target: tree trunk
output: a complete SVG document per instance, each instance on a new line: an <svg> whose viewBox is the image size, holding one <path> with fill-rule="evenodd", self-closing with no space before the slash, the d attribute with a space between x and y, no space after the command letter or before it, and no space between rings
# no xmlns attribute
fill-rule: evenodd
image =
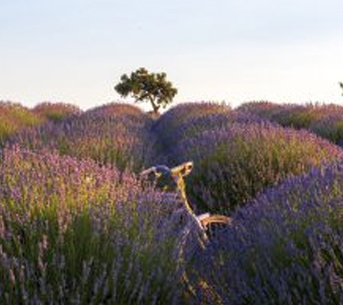
<svg viewBox="0 0 343 305"><path fill-rule="evenodd" d="M153 97L151 96L149 96L150 101L152 105L154 114L157 115L159 114L158 109L159 111L160 106L156 105Z"/></svg>

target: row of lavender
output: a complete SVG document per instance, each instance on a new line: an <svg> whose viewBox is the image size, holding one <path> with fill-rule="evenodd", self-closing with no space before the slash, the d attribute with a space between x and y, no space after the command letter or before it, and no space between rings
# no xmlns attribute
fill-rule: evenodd
<svg viewBox="0 0 343 305"><path fill-rule="evenodd" d="M129 169L137 172L144 167L149 165L155 154L154 146L156 141L154 134L150 132L153 121L148 115L142 112L139 108L125 104L110 104L92 109L76 116L69 117L58 123L50 121L35 127L25 129L13 135L7 142L36 151L44 150L45 149L58 151L61 155L67 155L76 157L80 159L90 158L101 164L113 164L122 170Z"/></svg>
<svg viewBox="0 0 343 305"><path fill-rule="evenodd" d="M269 189L260 195L254 200L233 214L234 224L225 231L207 251L203 259L210 271L205 279L220 296L226 304L342 304L343 298L343 162L339 161L325 167L313 169L305 175L290 178L277 187Z"/></svg>
<svg viewBox="0 0 343 305"><path fill-rule="evenodd" d="M187 190L192 202L196 203L197 208L230 214L237 206L242 206L266 188L278 184L291 175L297 175L308 172L311 168L342 157L342 150L330 142L304 130L299 131L289 128L285 128L249 113L231 109L224 105L200 103L184 104L171 109L161 117L154 127L162 146L168 153L167 161L172 164L192 160L195 164L195 170L189 178Z"/></svg>
<svg viewBox="0 0 343 305"><path fill-rule="evenodd" d="M193 272L202 278L212 289L223 304L341 304L343 300L343 170L342 149L304 130L299 131L289 128L284 128L247 112L235 111L216 105L190 105L177 106L168 112L155 126L166 149L171 151L168 161L176 163L190 159L195 160L195 170L188 180L188 190L193 204L202 204L205 208L230 213L234 223L217 238L200 258L201 262Z"/></svg>
<svg viewBox="0 0 343 305"><path fill-rule="evenodd" d="M132 174L119 172L116 168L105 166L101 167L93 160L81 160L48 152L35 153L15 146L0 153L0 304L181 304L184 287L179 283L187 262L177 263L179 242L182 231L180 223L173 221L173 213L178 207L179 199L171 194L161 193L145 186L144 192L139 181Z"/></svg>
<svg viewBox="0 0 343 305"><path fill-rule="evenodd" d="M154 144L154 137L149 131L153 121L136 107L125 105L108 105L96 108L83 113L79 112L64 116L62 121L57 111L51 112L52 105L41 105L36 108L37 117L49 116L49 120L41 119L33 124L24 124L24 119L29 120L33 112L19 105L6 104L4 108L22 113L20 124L14 125L13 117L3 111L4 117L8 117L8 126L16 126L4 136L0 153L0 304L143 304L180 303L184 295L184 287L180 285L181 277L188 262L184 260L182 264L177 264L178 248L182 226L173 220L173 211L178 209L179 199L172 194L162 194L144 186L127 169L140 170L151 156L151 149Z"/></svg>
<svg viewBox="0 0 343 305"><path fill-rule="evenodd" d="M253 102L244 104L238 108L241 111L255 114L285 126L292 127L298 129L306 129L335 143L341 146L343 145L343 107L335 104L308 104L304 105L290 104L278 104L270 102L266 102Z"/></svg>

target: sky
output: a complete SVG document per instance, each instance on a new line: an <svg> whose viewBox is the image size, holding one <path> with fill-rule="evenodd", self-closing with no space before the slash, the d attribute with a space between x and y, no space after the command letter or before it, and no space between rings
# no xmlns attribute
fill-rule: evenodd
<svg viewBox="0 0 343 305"><path fill-rule="evenodd" d="M144 67L153 72L164 72L178 90L175 102L212 101L225 102L235 107L245 102L264 100L280 103L304 103L311 102L343 104L343 97L338 82L343 81L343 0L139 0L0 0L0 100L18 102L30 107L45 101L71 103L85 109L123 99L112 89L122 74Z"/></svg>

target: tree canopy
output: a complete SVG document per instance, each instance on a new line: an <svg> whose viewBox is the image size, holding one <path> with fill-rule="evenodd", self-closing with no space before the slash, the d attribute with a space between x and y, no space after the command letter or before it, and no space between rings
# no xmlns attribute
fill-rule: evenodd
<svg viewBox="0 0 343 305"><path fill-rule="evenodd" d="M164 108L165 107L172 102L172 100L177 93L177 89L173 87L172 83L166 80L166 73L150 73L146 68L140 68L134 72L129 75L125 74L121 76L120 81L114 88L122 97L126 97L130 95L135 98L135 102L141 102L150 101L153 108L154 113L157 114L161 106Z"/></svg>

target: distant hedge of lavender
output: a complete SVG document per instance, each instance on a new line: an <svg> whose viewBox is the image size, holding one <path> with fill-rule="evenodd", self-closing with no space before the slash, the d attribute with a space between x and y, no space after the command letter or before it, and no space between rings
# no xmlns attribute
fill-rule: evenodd
<svg viewBox="0 0 343 305"><path fill-rule="evenodd" d="M234 225L230 227L217 239L217 243L208 249L207 256L203 258L207 268L212 270L208 275L207 280L225 300L227 304L343 304L343 224L342 220L343 210L343 163L340 161L329 166L311 170L305 175L289 179L277 187L266 190L253 201L233 214Z"/></svg>
<svg viewBox="0 0 343 305"><path fill-rule="evenodd" d="M227 113L231 111L231 107L224 104L220 104L211 102L200 102L196 103L183 103L178 105L171 108L166 112L163 115L158 121L158 128L164 130L168 129L173 130L179 128L181 124L187 121L198 117L202 117L206 115L223 113Z"/></svg>
<svg viewBox="0 0 343 305"><path fill-rule="evenodd" d="M180 204L177 197L147 189L143 192L139 181L129 173L121 173L116 168L100 167L90 159L81 161L68 156L63 157L49 152L35 153L16 147L2 151L0 159L0 304L179 304L182 294L183 286L179 283L183 266L177 264L177 247L182 226L173 220L172 214Z"/></svg>
<svg viewBox="0 0 343 305"><path fill-rule="evenodd" d="M80 159L89 157L103 164L114 164L122 170L129 168L135 171L139 171L143 167L148 166L154 153L153 147L155 142L154 136L150 131L153 121L148 115L142 112L139 108L125 104L109 104L89 110L77 116L71 117L64 120L57 124L49 122L36 128L26 129L12 137L11 142L36 151L45 148L52 150L57 150L60 154L74 156Z"/></svg>
<svg viewBox="0 0 343 305"><path fill-rule="evenodd" d="M63 103L42 103L31 109L25 107L18 103L0 101L0 146L4 146L9 137L22 130L40 125L47 121L57 122L70 116L80 114L81 110L76 106Z"/></svg>
<svg viewBox="0 0 343 305"><path fill-rule="evenodd" d="M45 102L37 105L32 109L32 112L42 117L52 121L57 122L71 116L78 115L82 113L81 109L75 105L63 103L55 103Z"/></svg>
<svg viewBox="0 0 343 305"><path fill-rule="evenodd" d="M176 165L175 163L175 159L171 153L171 150L176 144L184 133L184 125L190 125L198 118L202 118L208 115L227 115L231 110L230 106L209 102L202 102L200 103L184 103L173 107L163 114L155 123L152 130L157 136L158 145L156 147L157 150L155 159L159 162L163 162Z"/></svg>
<svg viewBox="0 0 343 305"><path fill-rule="evenodd" d="M341 146L343 145L343 107L335 104L326 104L328 105L314 104L299 105L293 104L278 104L264 101L262 102L253 102L244 104L238 108L241 111L252 113L276 122L283 126L287 126L299 129L303 128L315 133Z"/></svg>
<svg viewBox="0 0 343 305"><path fill-rule="evenodd" d="M205 111L201 117L202 104L193 104L193 108L199 107L194 118L189 110L186 120L181 116L180 126L173 129L168 126L176 126L179 118L177 106L174 110L175 118L168 112L160 119L163 123L158 122L156 128L161 139L165 140L164 146L168 148L170 162L174 164L189 160L194 160L195 168L188 179L187 190L193 203L196 203L198 208L215 212L231 213L237 206L242 206L265 188L277 184L290 175L296 175L306 172L311 168L342 157L342 149L304 130L300 131L283 127L251 114L238 111L220 111L208 114Z"/></svg>
<svg viewBox="0 0 343 305"><path fill-rule="evenodd" d="M4 143L8 138L11 135L18 131L31 126L35 126L42 123L43 119L39 116L33 113L27 108L17 103L6 102L0 101L0 145Z"/></svg>

